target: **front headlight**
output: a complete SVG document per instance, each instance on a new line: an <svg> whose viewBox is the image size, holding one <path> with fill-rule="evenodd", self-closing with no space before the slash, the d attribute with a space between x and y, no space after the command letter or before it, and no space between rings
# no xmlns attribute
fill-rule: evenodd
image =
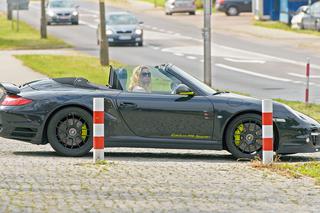
<svg viewBox="0 0 320 213"><path fill-rule="evenodd" d="M106 31L107 36L108 35L112 35L113 33L113 31L109 29Z"/></svg>
<svg viewBox="0 0 320 213"><path fill-rule="evenodd" d="M73 11L72 15L75 16L77 16L79 13L77 11Z"/></svg>
<svg viewBox="0 0 320 213"><path fill-rule="evenodd" d="M48 16L52 17L56 15L55 14L53 11L48 11Z"/></svg>
<svg viewBox="0 0 320 213"><path fill-rule="evenodd" d="M140 35L142 34L142 30L140 29L136 29L135 32L135 34Z"/></svg>

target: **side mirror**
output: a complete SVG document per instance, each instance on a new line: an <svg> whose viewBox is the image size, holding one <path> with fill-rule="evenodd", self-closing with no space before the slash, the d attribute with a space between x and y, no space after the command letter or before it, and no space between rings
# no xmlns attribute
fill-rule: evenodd
<svg viewBox="0 0 320 213"><path fill-rule="evenodd" d="M192 96L196 95L195 94L189 87L184 84L179 84L174 90L174 94L183 95Z"/></svg>
<svg viewBox="0 0 320 213"><path fill-rule="evenodd" d="M140 21L139 24L144 24L144 22L142 21Z"/></svg>

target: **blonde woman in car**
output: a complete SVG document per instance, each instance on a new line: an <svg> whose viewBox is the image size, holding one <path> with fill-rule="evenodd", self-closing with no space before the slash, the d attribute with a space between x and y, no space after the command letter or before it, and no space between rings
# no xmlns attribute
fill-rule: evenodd
<svg viewBox="0 0 320 213"><path fill-rule="evenodd" d="M131 77L130 82L128 89L129 92L134 92L151 93L151 73L148 67L144 66L137 66L133 71L133 73Z"/></svg>

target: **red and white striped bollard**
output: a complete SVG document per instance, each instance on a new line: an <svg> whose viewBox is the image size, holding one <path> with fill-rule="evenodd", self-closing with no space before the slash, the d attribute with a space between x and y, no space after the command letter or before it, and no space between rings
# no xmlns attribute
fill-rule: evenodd
<svg viewBox="0 0 320 213"><path fill-rule="evenodd" d="M310 58L307 58L306 73L306 84L305 99L305 104L308 104L309 102L309 92L310 76Z"/></svg>
<svg viewBox="0 0 320 213"><path fill-rule="evenodd" d="M93 101L93 162L95 163L99 160L104 160L104 98L94 98Z"/></svg>
<svg viewBox="0 0 320 213"><path fill-rule="evenodd" d="M262 143L263 153L262 158L263 164L271 164L273 161L273 104L272 100L263 100L262 103L262 139L263 145Z"/></svg>

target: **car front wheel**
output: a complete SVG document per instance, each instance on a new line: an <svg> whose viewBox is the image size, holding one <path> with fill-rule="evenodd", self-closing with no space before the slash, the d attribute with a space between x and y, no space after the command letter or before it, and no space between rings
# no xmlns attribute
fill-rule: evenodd
<svg viewBox="0 0 320 213"><path fill-rule="evenodd" d="M228 125L226 133L226 145L229 151L235 158L240 159L238 158L247 159L252 159L257 156L261 155L262 149L262 133L261 116L254 114L245 114L237 117Z"/></svg>
<svg viewBox="0 0 320 213"><path fill-rule="evenodd" d="M239 11L237 7L233 6L231 6L227 9L226 14L229 16L235 16L239 15Z"/></svg>
<svg viewBox="0 0 320 213"><path fill-rule="evenodd" d="M88 153L92 149L93 127L92 118L91 114L84 110L80 108L73 107L69 107L57 112L52 118L49 122L47 130L47 134L49 142L53 149L59 154L64 156L77 157L82 156Z"/></svg>

